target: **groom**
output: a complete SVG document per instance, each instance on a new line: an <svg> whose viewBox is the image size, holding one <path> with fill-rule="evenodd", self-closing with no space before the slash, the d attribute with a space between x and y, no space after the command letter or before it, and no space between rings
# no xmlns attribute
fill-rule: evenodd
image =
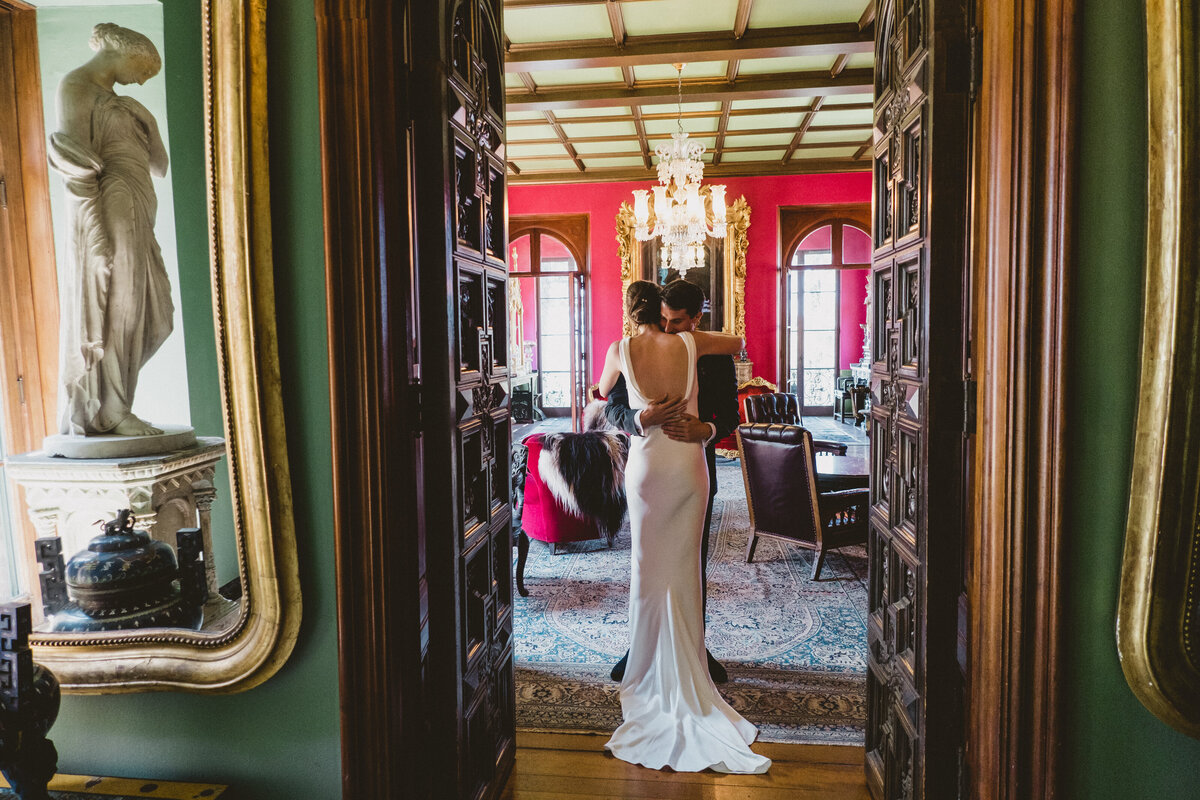
<svg viewBox="0 0 1200 800"><path fill-rule="evenodd" d="M629 407L628 392L624 376L620 376L609 395L604 412L610 423L632 435L642 435L645 428L662 424L665 434L673 440L704 443L709 474L709 494L701 546L702 610L706 601L706 567L708 552L708 534L717 487L715 444L733 432L740 422L737 404L737 386L732 356L708 355L698 359L698 417L686 413L682 397L661 397L637 412ZM701 320L704 295L702 288L683 280L675 280L663 287L661 328L668 333L693 332ZM709 672L715 682L724 683L727 679L727 670L706 650ZM610 672L613 681L620 681L625 673L628 651Z"/></svg>

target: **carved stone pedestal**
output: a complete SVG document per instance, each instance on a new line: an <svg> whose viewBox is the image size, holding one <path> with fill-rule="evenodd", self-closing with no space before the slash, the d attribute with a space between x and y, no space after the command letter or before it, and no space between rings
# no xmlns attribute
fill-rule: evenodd
<svg viewBox="0 0 1200 800"><path fill-rule="evenodd" d="M47 456L42 450L12 457L6 463L6 471L25 492L25 500L38 537L60 537L65 559L86 548L91 539L102 532L95 522L111 520L119 509L130 508L137 519L136 528L147 531L153 539L175 546L177 529L198 527L202 532L207 587L210 598L215 597L218 589L212 550L210 511L217 494L213 481L217 462L225 455L225 441L218 437L197 437L197 447L160 455L104 459L75 459Z"/></svg>

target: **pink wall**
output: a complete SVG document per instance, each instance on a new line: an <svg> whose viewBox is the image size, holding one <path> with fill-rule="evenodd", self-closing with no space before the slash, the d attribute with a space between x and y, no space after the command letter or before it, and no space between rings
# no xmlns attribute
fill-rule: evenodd
<svg viewBox="0 0 1200 800"><path fill-rule="evenodd" d="M860 361L862 353L862 330L859 326L866 323L866 309L865 305L867 269L842 269L840 273L840 325L839 348L839 369L848 369L850 364Z"/></svg>
<svg viewBox="0 0 1200 800"><path fill-rule="evenodd" d="M747 258L746 318L749 357L754 363L754 374L777 383L778 344L776 336L779 250L778 206L871 201L871 174L857 173L735 178L723 178L729 203L744 195L751 209ZM508 188L508 210L511 215L585 213L590 215L590 252L592 329L591 366L594 381L599 377L609 342L621 337L621 280L614 221L621 202L632 200L631 190L650 186L651 173L647 170L647 180L638 182L513 186Z"/></svg>

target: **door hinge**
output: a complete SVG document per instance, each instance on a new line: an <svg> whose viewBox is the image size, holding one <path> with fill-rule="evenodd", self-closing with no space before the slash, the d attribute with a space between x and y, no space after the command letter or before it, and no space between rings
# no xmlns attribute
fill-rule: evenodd
<svg viewBox="0 0 1200 800"><path fill-rule="evenodd" d="M964 418L963 427L963 434L967 436L975 435L976 429L976 407L977 385L975 380L971 379L965 379L963 383L963 414Z"/></svg>
<svg viewBox="0 0 1200 800"><path fill-rule="evenodd" d="M420 379L412 381L411 385L413 401L413 417L412 428L414 438L420 438L424 430L423 409L423 391Z"/></svg>
<svg viewBox="0 0 1200 800"><path fill-rule="evenodd" d="M19 404L24 405L26 402L24 387L23 376L17 376L17 383L19 398ZM0 186L2 186L1 182Z"/></svg>
<svg viewBox="0 0 1200 800"><path fill-rule="evenodd" d="M7 209L7 193L6 182L4 178L0 176L0 210Z"/></svg>

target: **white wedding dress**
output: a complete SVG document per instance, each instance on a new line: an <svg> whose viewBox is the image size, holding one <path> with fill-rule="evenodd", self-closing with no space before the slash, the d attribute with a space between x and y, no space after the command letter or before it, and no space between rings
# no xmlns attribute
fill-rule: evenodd
<svg viewBox="0 0 1200 800"><path fill-rule="evenodd" d="M699 553L708 496L708 469L701 444L674 441L655 425L632 440L625 476L632 535L632 560L629 605L630 650L620 694L624 722L605 745L617 758L651 768L691 772L707 769L733 773L763 773L772 762L748 748L758 731L720 696L708 672L705 652ZM619 344L621 368L627 382L631 409L645 408L648 402L630 365L628 337ZM689 359L686 397L688 414L697 415L696 345L691 333L681 333Z"/></svg>

